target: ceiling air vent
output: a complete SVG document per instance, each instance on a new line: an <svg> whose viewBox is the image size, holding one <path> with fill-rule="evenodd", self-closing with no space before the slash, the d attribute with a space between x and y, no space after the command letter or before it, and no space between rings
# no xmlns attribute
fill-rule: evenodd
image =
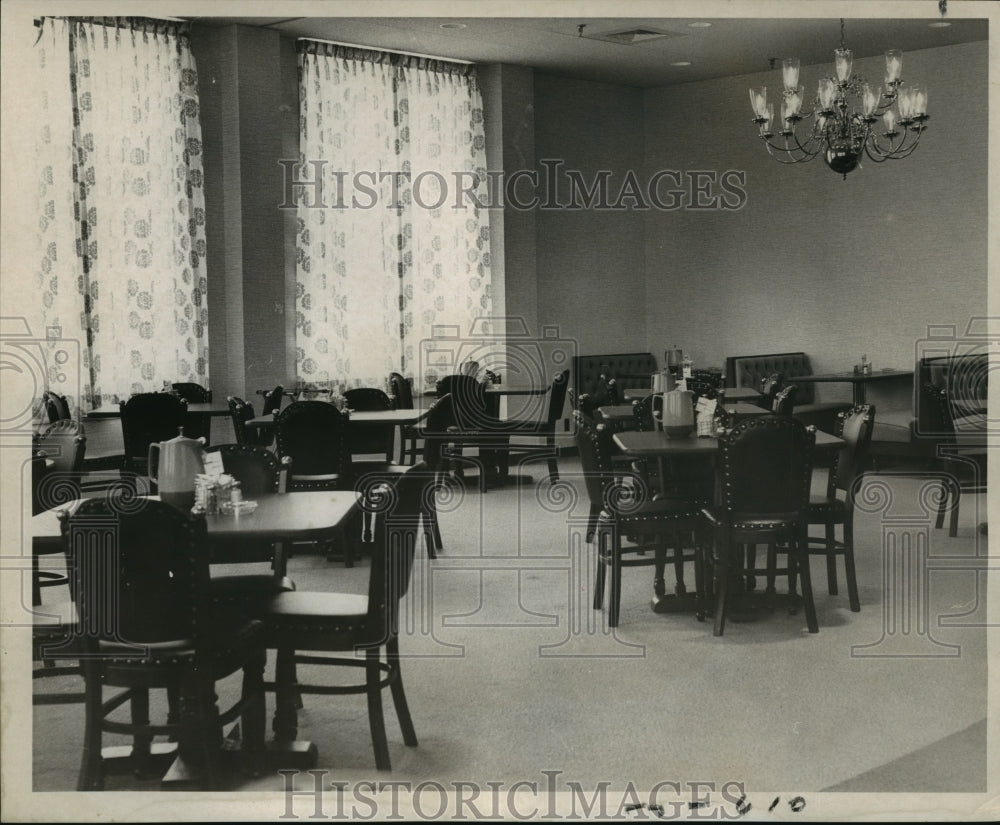
<svg viewBox="0 0 1000 825"><path fill-rule="evenodd" d="M589 34L585 32L581 35L587 38L625 45L633 45L659 39L682 36L676 33L644 27L611 32Z"/></svg>

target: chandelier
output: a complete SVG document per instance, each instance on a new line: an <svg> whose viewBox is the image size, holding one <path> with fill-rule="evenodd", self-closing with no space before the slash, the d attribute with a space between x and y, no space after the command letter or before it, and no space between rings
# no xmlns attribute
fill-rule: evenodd
<svg viewBox="0 0 1000 825"><path fill-rule="evenodd" d="M803 112L803 89L799 84L800 61L795 58L782 59L783 87L777 137L772 129L775 105L767 101L767 86L750 90L750 100L759 134L771 156L780 163L791 164L809 161L821 153L829 168L845 177L858 166L863 153L876 163L908 157L917 146L927 120L927 90L918 86L902 87L902 52L893 48L885 53L885 92L852 73L853 54L844 43L844 22L841 18L841 45L835 52L835 76L820 77L813 111ZM811 127L797 129L799 123L812 117Z"/></svg>

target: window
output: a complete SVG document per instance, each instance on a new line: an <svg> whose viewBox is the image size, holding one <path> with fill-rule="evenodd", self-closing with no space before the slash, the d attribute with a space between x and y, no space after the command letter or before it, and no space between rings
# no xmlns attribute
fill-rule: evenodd
<svg viewBox="0 0 1000 825"><path fill-rule="evenodd" d="M296 316L297 371L300 379L319 385L382 386L391 370L412 377L420 370L420 343L442 325L468 330L476 318L491 315L492 299L482 103L473 66L304 41L300 45L300 171L323 184L298 193Z"/></svg>
<svg viewBox="0 0 1000 825"><path fill-rule="evenodd" d="M45 18L36 44L44 93L40 98L38 280L44 328L81 341L83 364L83 403L86 408L178 381L207 383L208 355L203 181L196 69L184 24L154 20L114 18Z"/></svg>

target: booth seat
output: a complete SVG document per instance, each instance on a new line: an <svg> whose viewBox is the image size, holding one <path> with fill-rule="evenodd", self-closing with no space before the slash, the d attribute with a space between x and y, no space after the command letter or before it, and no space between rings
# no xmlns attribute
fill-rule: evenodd
<svg viewBox="0 0 1000 825"><path fill-rule="evenodd" d="M802 351L756 355L729 356L726 360L726 387L747 387L760 390L762 380L774 373L782 373L785 384L796 383L798 387L793 413L796 418L827 432L833 432L838 414L852 407L851 402L821 402L816 400L816 385L811 382L795 382L796 377L814 375L809 356Z"/></svg>

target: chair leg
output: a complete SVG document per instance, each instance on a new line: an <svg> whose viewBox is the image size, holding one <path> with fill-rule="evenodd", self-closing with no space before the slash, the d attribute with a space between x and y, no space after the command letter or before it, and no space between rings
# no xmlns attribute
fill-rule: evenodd
<svg viewBox="0 0 1000 825"><path fill-rule="evenodd" d="M682 595L687 592L684 580L684 571L683 544L679 530L673 530L674 552L675 586L675 594Z"/></svg>
<svg viewBox="0 0 1000 825"><path fill-rule="evenodd" d="M730 575L728 562L728 556L733 550L727 546L721 550L726 556L725 560L715 565L716 604L715 609L715 620L713 634L717 636L723 636L725 624L725 614Z"/></svg>
<svg viewBox="0 0 1000 825"><path fill-rule="evenodd" d="M147 777L152 775L150 760L152 736L147 733L141 734L136 733L133 737L131 756L133 774L137 777ZM150 725L149 704L149 693L147 689L141 688L133 688L130 693L130 707L131 721L132 725L146 726Z"/></svg>
<svg viewBox="0 0 1000 825"><path fill-rule="evenodd" d="M620 538L616 533L612 538L611 547L612 555L611 559L609 603L608 610L609 621L608 626L613 628L618 626L620 613L621 580L622 574Z"/></svg>
<svg viewBox="0 0 1000 825"><path fill-rule="evenodd" d="M756 545L748 545L746 548L746 567L753 570L756 566ZM753 573L750 573L746 578L746 589L749 591L753 591L756 586L756 579Z"/></svg>
<svg viewBox="0 0 1000 825"><path fill-rule="evenodd" d="M810 563L807 538L804 534L798 540L795 547L795 564L788 566L798 568L802 583L802 592L806 615L808 629L810 633L818 633L818 623L811 584Z"/></svg>
<svg viewBox="0 0 1000 825"><path fill-rule="evenodd" d="M849 511L842 527L843 533L845 569L850 608L852 612L860 612L860 604L856 574L853 547L853 512Z"/></svg>
<svg viewBox="0 0 1000 825"><path fill-rule="evenodd" d="M961 496L961 490L960 486L956 484L954 488L954 492L955 502L950 514L949 531L949 537L956 537L957 535L959 508Z"/></svg>
<svg viewBox="0 0 1000 825"><path fill-rule="evenodd" d="M298 694L294 649L283 647L277 650L275 671L276 701L275 713L272 725L275 740L281 742L295 740L298 732L296 701Z"/></svg>
<svg viewBox="0 0 1000 825"><path fill-rule="evenodd" d="M593 605L593 609L600 610L603 608L606 572L605 536L604 531L600 531L596 537L598 543L597 564L595 579Z"/></svg>
<svg viewBox="0 0 1000 825"><path fill-rule="evenodd" d="M93 662L84 662L83 666L85 677L85 725L83 749L77 787L77 791L99 791L104 789L101 749L102 736L101 729L103 710L102 681L98 665Z"/></svg>
<svg viewBox="0 0 1000 825"><path fill-rule="evenodd" d="M828 585L828 593L831 595L838 595L838 589L836 563L835 542L835 527L833 523L828 522L825 526L826 556L826 561Z"/></svg>
<svg viewBox="0 0 1000 825"><path fill-rule="evenodd" d="M657 598L662 597L665 593L665 575L666 553L666 546L662 536L656 536L656 545L654 553L654 593Z"/></svg>
<svg viewBox="0 0 1000 825"><path fill-rule="evenodd" d="M379 666L380 660L378 647L366 651L366 690L370 730L375 754L376 768L381 771L391 771L391 765L385 728L381 692L381 670Z"/></svg>
<svg viewBox="0 0 1000 825"><path fill-rule="evenodd" d="M249 701L241 715L241 729L243 736L243 746L247 759L243 770L254 776L258 776L262 768L261 757L265 749L266 709L264 687L264 672L266 656L263 652L259 656L255 657L244 666L242 685L242 698Z"/></svg>
<svg viewBox="0 0 1000 825"><path fill-rule="evenodd" d="M941 499L937 513L935 525L935 529L941 529L943 525L945 513L950 500L951 488L948 477L944 477L941 482L942 486Z"/></svg>
<svg viewBox="0 0 1000 825"><path fill-rule="evenodd" d="M411 747L417 746L418 742L406 699L402 679L398 646L398 638L394 636L387 641L386 649L387 660L395 672L395 677L391 682L390 687L394 704L405 744Z"/></svg>

